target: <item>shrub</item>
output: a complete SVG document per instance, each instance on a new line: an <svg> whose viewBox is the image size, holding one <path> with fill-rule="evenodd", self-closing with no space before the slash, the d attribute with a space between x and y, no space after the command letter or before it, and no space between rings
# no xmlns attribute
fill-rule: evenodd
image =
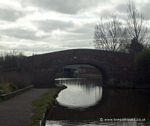
<svg viewBox="0 0 150 126"><path fill-rule="evenodd" d="M8 82L4 82L6 83L1 83L0 86L0 90L4 92L5 93L9 93L18 89L17 86Z"/></svg>
<svg viewBox="0 0 150 126"><path fill-rule="evenodd" d="M144 50L137 54L135 58L136 73L136 79L137 83L142 84L150 84L150 49L144 49Z"/></svg>

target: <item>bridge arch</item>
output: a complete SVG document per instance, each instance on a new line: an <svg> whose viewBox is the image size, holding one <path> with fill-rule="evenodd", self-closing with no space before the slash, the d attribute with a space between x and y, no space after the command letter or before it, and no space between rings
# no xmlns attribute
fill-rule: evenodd
<svg viewBox="0 0 150 126"><path fill-rule="evenodd" d="M97 50L91 49L74 49L72 50L68 50L38 55L32 56L27 58L25 65L26 65L26 70L30 75L32 79L32 83L37 87L47 87L54 84L55 74L57 72L65 66L67 65L76 64L87 64L93 66L101 71L103 75L104 84L107 85L109 81L113 79L118 81L129 80L131 76L132 72L132 67L133 59L131 55L125 53L121 53L108 51Z"/></svg>
<svg viewBox="0 0 150 126"><path fill-rule="evenodd" d="M64 64L58 68L56 70L55 68L54 77L55 79L57 75L57 73L61 73L63 70L62 69L67 66L76 65L88 65L93 67L94 70L94 68L100 72L98 73L102 76L102 80L103 84L106 84L109 79L109 76L107 72L101 65L94 64L87 62L89 63L86 63L82 64L84 63L73 64L69 64L69 63L65 65Z"/></svg>

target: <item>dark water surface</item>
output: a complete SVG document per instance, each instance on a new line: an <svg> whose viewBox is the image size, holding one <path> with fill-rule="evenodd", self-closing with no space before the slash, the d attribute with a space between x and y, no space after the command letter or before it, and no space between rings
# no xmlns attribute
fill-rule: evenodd
<svg viewBox="0 0 150 126"><path fill-rule="evenodd" d="M67 88L61 91L58 96L56 100L56 103L52 110L49 114L47 118L47 122L46 126L101 126L150 126L150 92L149 90L139 89L106 89L104 88L100 85L98 80L76 79L60 79L56 81L58 84L62 84L66 86L67 86Z"/></svg>

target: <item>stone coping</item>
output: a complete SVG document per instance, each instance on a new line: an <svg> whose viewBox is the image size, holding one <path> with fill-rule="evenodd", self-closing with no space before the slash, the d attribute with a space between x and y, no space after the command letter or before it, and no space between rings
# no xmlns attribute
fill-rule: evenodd
<svg viewBox="0 0 150 126"><path fill-rule="evenodd" d="M5 100L20 94L24 92L25 91L29 90L29 89L33 88L33 85L30 85L26 87L12 92L6 94L2 94L0 95L0 99Z"/></svg>

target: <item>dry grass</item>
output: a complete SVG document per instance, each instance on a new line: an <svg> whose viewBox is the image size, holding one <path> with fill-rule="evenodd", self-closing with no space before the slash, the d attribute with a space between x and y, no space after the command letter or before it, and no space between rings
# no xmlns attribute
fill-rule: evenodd
<svg viewBox="0 0 150 126"><path fill-rule="evenodd" d="M8 93L9 93L18 89L19 88L15 85L11 83L7 82L3 83L0 83L0 90L7 94Z"/></svg>
<svg viewBox="0 0 150 126"><path fill-rule="evenodd" d="M31 126L38 126L40 125L40 121L43 117L43 115L46 111L48 107L50 109L53 105L54 102L57 95L61 89L59 88L52 88L48 90L48 92L43 95L37 100L33 102L33 105L35 108L34 114L32 120Z"/></svg>

